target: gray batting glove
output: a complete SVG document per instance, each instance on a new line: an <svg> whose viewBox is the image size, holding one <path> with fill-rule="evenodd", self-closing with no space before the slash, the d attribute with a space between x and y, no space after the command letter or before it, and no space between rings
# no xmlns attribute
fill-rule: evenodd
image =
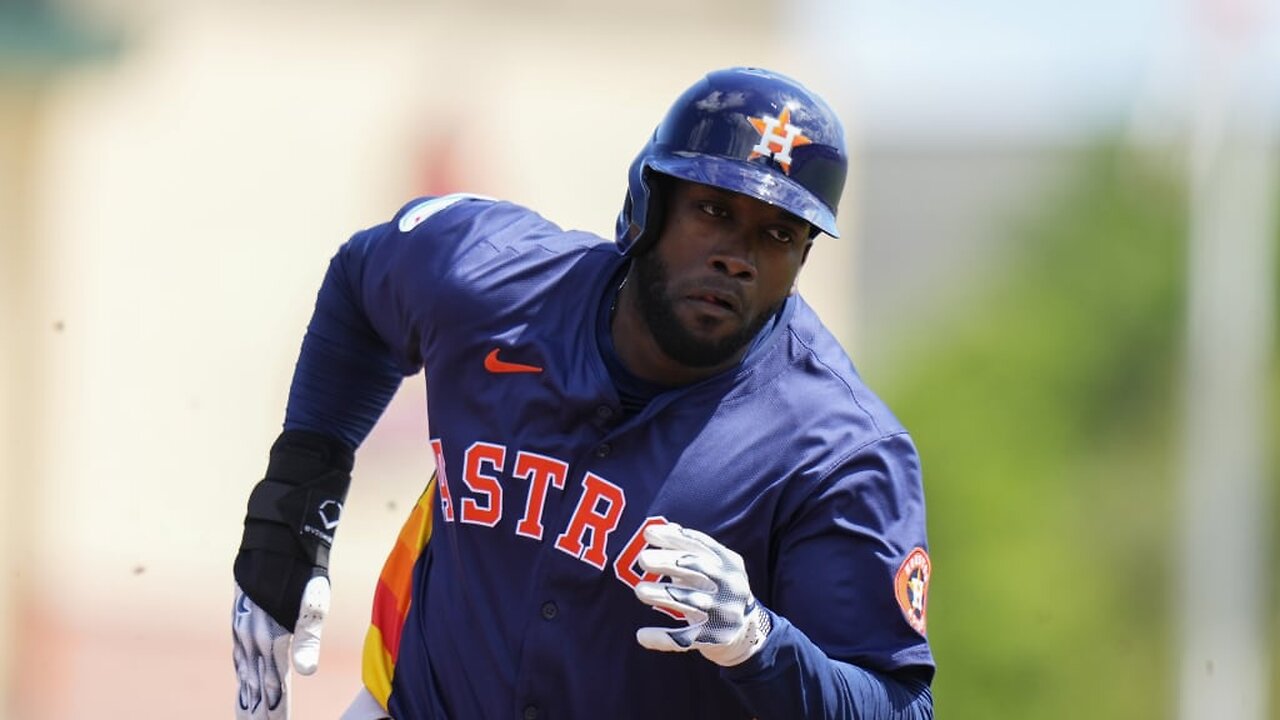
<svg viewBox="0 0 1280 720"><path fill-rule="evenodd" d="M669 580L654 582L641 581L635 588L636 597L646 604L680 613L689 625L680 628L646 627L636 632L637 643L648 649L667 652L698 651L709 660L723 667L738 665L754 655L762 647L771 627L770 617L753 596L741 556L701 532L669 523L650 526L644 533L649 546L639 554L638 563L644 570L666 576Z"/></svg>
<svg viewBox="0 0 1280 720"><path fill-rule="evenodd" d="M330 606L330 585L327 577L318 576L311 579L305 587L295 633L291 633L246 595L237 582L233 607L233 657L239 685L236 714L237 720L289 720L290 658L300 674L311 675L317 670L322 625Z"/></svg>

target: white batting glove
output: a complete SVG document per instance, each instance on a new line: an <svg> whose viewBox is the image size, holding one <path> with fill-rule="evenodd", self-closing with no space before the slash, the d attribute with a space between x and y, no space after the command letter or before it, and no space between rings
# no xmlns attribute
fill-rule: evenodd
<svg viewBox="0 0 1280 720"><path fill-rule="evenodd" d="M636 596L645 604L678 612L684 616L689 625L680 628L644 627L636 632L637 643L648 649L667 652L698 651L709 660L723 667L738 665L754 655L762 647L771 627L770 617L752 595L742 557L701 532L669 523L650 526L644 533L649 546L639 554L638 563L645 570L669 577L670 581L640 582L635 589Z"/></svg>
<svg viewBox="0 0 1280 720"><path fill-rule="evenodd" d="M233 657L239 684L236 715L237 720L287 720L289 716L288 695L290 682L289 665L291 656L293 666L300 674L311 675L317 670L322 626L330 606L330 584L327 577L317 576L310 580L304 590L298 620L293 635L246 595L237 582L233 607Z"/></svg>

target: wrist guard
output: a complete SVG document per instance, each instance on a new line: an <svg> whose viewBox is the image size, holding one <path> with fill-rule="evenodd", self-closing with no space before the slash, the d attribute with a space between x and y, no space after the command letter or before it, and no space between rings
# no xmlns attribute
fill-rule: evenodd
<svg viewBox="0 0 1280 720"><path fill-rule="evenodd" d="M292 630L297 622L302 595L307 583L314 577L328 575L329 554L342 511L354 462L353 450L340 441L321 434L302 431L284 431L272 446L266 474L250 494L241 545L234 564L234 576L246 595L283 626Z"/></svg>

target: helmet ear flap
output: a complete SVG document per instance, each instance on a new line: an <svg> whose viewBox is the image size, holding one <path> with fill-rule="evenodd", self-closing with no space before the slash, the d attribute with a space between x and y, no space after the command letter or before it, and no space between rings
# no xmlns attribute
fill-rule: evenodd
<svg viewBox="0 0 1280 720"><path fill-rule="evenodd" d="M647 199L642 228L633 222L628 232L636 234L627 254L634 255L646 252L655 244L663 229L666 215L666 203L672 179L666 175L645 167L642 171L643 180L647 190Z"/></svg>

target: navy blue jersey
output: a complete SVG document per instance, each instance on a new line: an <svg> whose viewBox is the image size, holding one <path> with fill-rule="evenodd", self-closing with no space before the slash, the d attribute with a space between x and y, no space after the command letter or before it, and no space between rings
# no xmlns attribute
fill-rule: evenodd
<svg viewBox="0 0 1280 720"><path fill-rule="evenodd" d="M800 296L792 295L741 364L705 380L659 393L637 413L625 413L600 350L601 316L627 261L614 244L587 233L564 231L524 207L485 199L449 196L412 202L391 221L354 235L330 265L295 378L285 426L329 432L358 445L402 375L426 369L430 439L438 470L391 554L379 587L365 659L365 683L395 718L720 718L838 716L852 672L907 673L927 683L934 664L924 632L929 565L919 459L908 432L864 385L843 350ZM645 525L666 520L703 531L743 556L754 594L774 615L774 628L763 650L740 666L724 670L694 653L656 653L636 644L637 627L679 623L637 600L632 589L645 572L635 564Z"/></svg>

